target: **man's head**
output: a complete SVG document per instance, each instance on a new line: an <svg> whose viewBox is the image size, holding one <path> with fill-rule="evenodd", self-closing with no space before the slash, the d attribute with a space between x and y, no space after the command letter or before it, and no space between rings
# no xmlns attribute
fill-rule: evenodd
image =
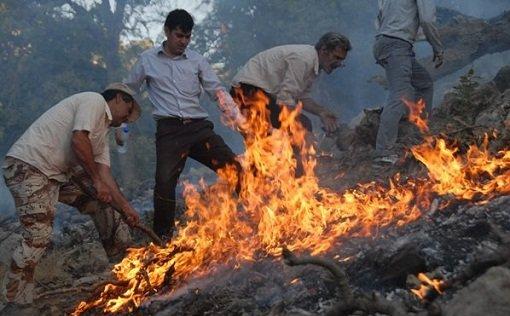
<svg viewBox="0 0 510 316"><path fill-rule="evenodd" d="M315 46L318 54L320 68L324 70L328 74L332 73L336 68L343 66L343 61L347 56L348 51L350 51L352 47L350 41L344 36L338 33L332 32L328 32L321 37Z"/></svg>
<svg viewBox="0 0 510 316"><path fill-rule="evenodd" d="M172 11L168 14L165 22L164 27L165 34L167 39L165 43L165 51L171 55L178 56L183 54L190 41L192 31L194 24L192 16L186 11L182 9L177 9Z"/></svg>
<svg viewBox="0 0 510 316"><path fill-rule="evenodd" d="M126 122L134 122L139 118L141 110L138 104L134 98L135 92L125 84L121 83L112 83L106 87L102 94L108 104L110 110L112 115L112 121L110 125L114 127L117 127Z"/></svg>

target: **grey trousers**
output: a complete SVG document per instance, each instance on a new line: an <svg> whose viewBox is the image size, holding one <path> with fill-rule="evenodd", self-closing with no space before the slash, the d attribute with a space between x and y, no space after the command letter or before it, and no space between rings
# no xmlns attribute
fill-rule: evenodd
<svg viewBox="0 0 510 316"><path fill-rule="evenodd" d="M408 111L402 100L416 101L420 99L424 100L426 104L426 112L430 113L432 108L433 90L433 82L431 77L427 70L421 65L416 60L412 44L406 41L400 39L379 35L376 39L373 50L374 56L377 62L385 69L386 77L388 82L389 94L381 116L376 142L376 148L375 155L379 157L389 155L395 153L394 147L397 139L399 122L403 115Z"/></svg>

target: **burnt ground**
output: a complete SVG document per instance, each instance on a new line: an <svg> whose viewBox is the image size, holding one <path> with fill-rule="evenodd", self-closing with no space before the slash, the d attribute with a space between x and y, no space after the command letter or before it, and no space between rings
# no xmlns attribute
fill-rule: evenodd
<svg viewBox="0 0 510 316"><path fill-rule="evenodd" d="M347 273L348 281L355 296L375 292L382 297L402 305L409 315L437 315L429 309L430 305L422 301L408 290L417 285L414 276L421 272L430 272L429 276L449 280L459 275L471 264L500 251L505 244L494 234L493 225L499 226L503 232L510 232L510 196L499 196L487 201L455 201L445 208L426 210L420 219L402 227L392 227L376 231L368 238L344 237L324 257L333 260ZM243 264L240 268L218 267L216 272L204 278L190 279L186 285L173 292L163 290L146 302L133 314L148 315L305 315L325 314L342 299L337 280L325 269L312 265L290 267L280 258L267 257L262 254L256 262ZM98 283L111 279L110 270L112 266L102 249L90 218L60 204L51 246L36 269L35 277L39 297L34 305L36 313L43 315L62 315L68 313L79 301L90 297L90 292ZM378 169L372 168L372 153L379 112L369 110L355 129L344 129L332 138L334 150L327 146L319 153L316 173L322 185L340 192L359 183L378 181L385 183L397 172L409 177L422 177L426 175L426 169L408 155L404 155L397 166ZM472 89L467 103L463 96L453 93L445 96L445 101L435 112L431 122L432 133L441 132L465 149L468 144L480 143L484 133L498 131L498 137L492 139L490 146L492 151L508 149L510 142L510 89L495 81ZM510 257L507 251L506 267L485 269L448 289L433 302L442 309L443 315L510 315ZM15 218L0 219L0 277L3 278L10 254L20 237L18 224ZM137 196L133 201L134 206L143 212L145 223L150 220L152 185L148 182L141 185ZM410 123L402 122L399 145L403 150L420 142L420 136ZM140 234L134 237L141 246L148 241ZM361 311L352 315L364 315Z"/></svg>

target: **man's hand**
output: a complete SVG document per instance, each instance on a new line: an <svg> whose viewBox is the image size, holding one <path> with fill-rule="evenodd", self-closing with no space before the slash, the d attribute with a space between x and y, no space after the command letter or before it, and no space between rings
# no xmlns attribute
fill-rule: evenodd
<svg viewBox="0 0 510 316"><path fill-rule="evenodd" d="M132 227L137 226L135 225L139 224L140 219L139 215L136 211L132 206L128 204L127 206L123 208L123 210L125 217L127 223Z"/></svg>
<svg viewBox="0 0 510 316"><path fill-rule="evenodd" d="M120 128L116 128L114 134L115 141L118 146L122 146L124 145L124 141L123 141L121 133L122 133L121 129Z"/></svg>
<svg viewBox="0 0 510 316"><path fill-rule="evenodd" d="M436 69L437 68L438 68L443 64L444 60L444 53L442 52L435 52L434 54L433 61Z"/></svg>
<svg viewBox="0 0 510 316"><path fill-rule="evenodd" d="M320 111L319 116L324 126L324 128L327 133L331 133L335 132L338 127L337 121L337 117L331 112L327 110L325 110L321 112Z"/></svg>
<svg viewBox="0 0 510 316"><path fill-rule="evenodd" d="M218 99L218 102L220 109L229 120L233 122L238 126L242 126L245 121L244 117L241 113L238 106L229 94L222 90L217 90L216 95Z"/></svg>
<svg viewBox="0 0 510 316"><path fill-rule="evenodd" d="M93 181L93 184L96 191L97 197L100 201L106 203L110 203L112 200L110 189L106 183L99 179Z"/></svg>

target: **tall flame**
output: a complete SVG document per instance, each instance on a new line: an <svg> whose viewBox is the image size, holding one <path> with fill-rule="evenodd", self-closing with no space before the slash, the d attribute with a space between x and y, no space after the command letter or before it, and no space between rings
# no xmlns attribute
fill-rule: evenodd
<svg viewBox="0 0 510 316"><path fill-rule="evenodd" d="M424 112L426 105L425 101L422 99L420 99L415 103L405 99L402 99L404 103L409 110L408 120L417 126L421 133L425 134L429 132L428 123Z"/></svg>
<svg viewBox="0 0 510 316"><path fill-rule="evenodd" d="M238 266L243 262L257 260L262 257L279 255L283 245L294 251L307 250L314 254L324 253L345 236L369 236L381 228L393 225L403 225L420 217L424 209L428 210L432 194L450 194L462 199L469 199L478 193L488 196L510 192L509 175L510 153L506 151L492 157L485 146L479 149L473 146L464 157L458 154L458 149L448 147L445 139L429 137L425 143L412 149L412 153L429 169L430 179L403 179L397 174L386 186L372 182L339 193L320 187L313 171L316 163L314 149L306 140L306 131L295 119L301 110L300 105L294 110L283 109L280 116L281 128L272 130L266 105L267 100L262 92L247 100L251 105L245 113L247 123L240 128L245 137L246 151L240 160L243 170L240 180L234 168L228 167L220 171L218 182L210 186L201 183L198 187L189 184L185 186L186 218L176 237L163 248L154 245L130 250L128 254L113 270L118 282L106 286L100 295L87 302L81 302L73 314L78 315L93 308L99 308L108 313L132 311L141 305L149 296L165 287L176 289L189 278L212 273L219 264ZM302 158L303 176L296 177L297 156ZM240 181L240 192L236 195L236 184Z"/></svg>

